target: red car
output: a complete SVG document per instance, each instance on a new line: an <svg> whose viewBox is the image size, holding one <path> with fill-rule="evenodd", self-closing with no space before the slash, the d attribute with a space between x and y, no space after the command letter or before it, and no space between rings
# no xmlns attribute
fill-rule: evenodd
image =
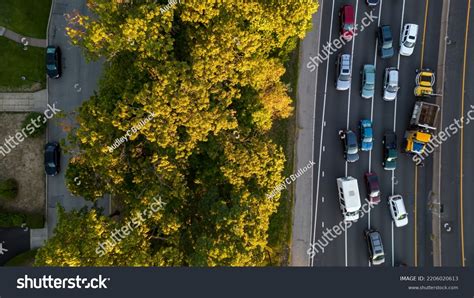
<svg viewBox="0 0 474 298"><path fill-rule="evenodd" d="M367 172L366 174L365 172L365 177L368 195L370 199L370 202L375 205L379 203L380 203L381 199L380 200L381 195L380 188L377 175L373 172Z"/></svg>
<svg viewBox="0 0 474 298"><path fill-rule="evenodd" d="M344 39L348 41L352 39L355 31L354 24L354 9L352 5L346 4L341 7L339 15L340 17L340 33L343 37Z"/></svg>

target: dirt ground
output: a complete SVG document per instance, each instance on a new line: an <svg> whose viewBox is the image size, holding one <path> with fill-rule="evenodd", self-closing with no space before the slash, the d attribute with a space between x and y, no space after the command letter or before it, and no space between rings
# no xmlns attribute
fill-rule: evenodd
<svg viewBox="0 0 474 298"><path fill-rule="evenodd" d="M0 207L13 211L19 211L35 213L44 213L45 205L45 176L43 162L43 147L45 143L45 135L34 138L27 138L17 146L10 151L5 157L0 153L0 179L14 178L18 183L19 190L16 198L10 202L0 202ZM21 124L28 113L0 113L0 146L5 147L5 139L15 135L17 132L21 132Z"/></svg>

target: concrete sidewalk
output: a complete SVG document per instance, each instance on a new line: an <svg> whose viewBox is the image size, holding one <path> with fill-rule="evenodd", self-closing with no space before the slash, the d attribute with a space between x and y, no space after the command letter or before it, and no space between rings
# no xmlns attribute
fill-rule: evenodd
<svg viewBox="0 0 474 298"><path fill-rule="evenodd" d="M0 93L0 112L29 112L33 111L42 112L46 109L48 101L47 98L47 90L46 89L31 93Z"/></svg>
<svg viewBox="0 0 474 298"><path fill-rule="evenodd" d="M45 39L40 39L28 37L23 36L6 28L2 27L0 27L0 36L3 36L18 43L22 44L25 46L31 46L35 47L46 48L47 46L47 40Z"/></svg>
<svg viewBox="0 0 474 298"><path fill-rule="evenodd" d="M317 56L320 46L320 31L323 1L320 1L320 5L317 12L313 15L312 22L312 29L301 43L299 57L300 65L298 77L297 104L296 115L297 113L297 124L296 147L295 169L303 168L309 161L313 161L314 155L313 149L314 127L314 115L316 103L315 94L317 79L317 71L311 72L306 66L309 56L313 57ZM312 203L313 197L312 193L314 180L314 173L317 169L317 165L312 168L311 175L304 175L297 179L294 194L294 201L290 266L309 266L309 256L306 252L310 247L312 228L312 216L314 207Z"/></svg>

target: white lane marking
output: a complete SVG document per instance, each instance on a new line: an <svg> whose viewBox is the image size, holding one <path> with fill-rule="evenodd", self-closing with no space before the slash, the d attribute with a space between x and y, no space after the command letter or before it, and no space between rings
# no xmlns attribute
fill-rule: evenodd
<svg viewBox="0 0 474 298"><path fill-rule="evenodd" d="M325 146L323 146L323 152L325 152Z"/></svg>
<svg viewBox="0 0 474 298"><path fill-rule="evenodd" d="M394 247L394 224L392 220L391 225L391 229L392 233L391 233L392 235L391 240L392 244L391 242L392 248L392 267L394 267L394 256L395 252Z"/></svg>
<svg viewBox="0 0 474 298"><path fill-rule="evenodd" d="M325 227L324 222L323 220L322 222L322 228L324 228Z"/></svg>
<svg viewBox="0 0 474 298"><path fill-rule="evenodd" d="M324 203L324 196L322 196L321 201L322 199L322 203Z"/></svg>
<svg viewBox="0 0 474 298"><path fill-rule="evenodd" d="M320 181L321 167L321 160L323 139L325 122L325 116L327 93L328 79L329 61L328 59L326 66L326 72L324 93L323 106L321 127L320 142L318 166L318 174L316 190L316 202L314 220L312 224L313 226L312 237L310 237L312 243L313 243L316 235L318 210L319 192ZM333 22L334 14L334 0L332 2L331 18L330 25L329 42L331 41L332 35ZM314 254L310 259L310 266L313 266L314 262ZM317 94L315 89L315 99ZM313 150L314 153L314 147ZM313 190L312 191L313 194Z"/></svg>
<svg viewBox="0 0 474 298"><path fill-rule="evenodd" d="M391 238L392 244L391 242L392 248L392 268L394 265L394 256L395 252L394 245L394 231L393 220L391 223ZM396 132L396 127L397 109L398 93L395 99L394 106L393 131ZM401 19L400 30L400 35L403 31L404 14L405 10L405 0L403 0L402 9ZM395 181L395 170L392 171L391 187L392 195L394 195ZM401 56L399 52L398 56L397 65L397 69L401 68L400 67L400 64Z"/></svg>
<svg viewBox="0 0 474 298"><path fill-rule="evenodd" d="M353 67L353 63L354 51L355 47L356 35L353 35L352 41L351 56L351 65L352 69L351 78L351 83L349 87L348 94L348 101L347 112L346 127L347 131L349 129L350 117L351 95L352 83L352 74L354 69ZM348 264L348 255L347 250L348 252L347 237L347 227L346 225L345 234L345 265L347 268ZM354 23L357 24L358 7L359 1L360 0L356 0L356 4L355 15ZM348 172L348 164L346 160L345 165L345 175L347 178Z"/></svg>
<svg viewBox="0 0 474 298"><path fill-rule="evenodd" d="M376 70L377 62L377 54L378 42L378 38L376 38L375 48L374 55L374 67ZM381 13L383 2L383 0L380 1L378 16L378 21L377 26L379 27L380 26L381 18ZM373 121L374 105L374 101L375 99L373 95L372 99L371 108L371 121ZM369 208L368 215L368 229L372 228L371 227L371 209L373 208ZM372 151L370 151L369 154L369 172L371 171L371 167ZM371 263L369 259L368 266L371 267Z"/></svg>
<svg viewBox="0 0 474 298"><path fill-rule="evenodd" d="M322 172L322 177L324 177L325 176L325 172L323 170Z"/></svg>

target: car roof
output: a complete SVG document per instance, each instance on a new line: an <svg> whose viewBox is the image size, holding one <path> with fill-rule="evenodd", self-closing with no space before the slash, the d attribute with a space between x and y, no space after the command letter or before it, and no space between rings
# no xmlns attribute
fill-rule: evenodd
<svg viewBox="0 0 474 298"><path fill-rule="evenodd" d="M354 23L354 10L352 5L351 5L348 4L343 6L343 10L345 17L345 22L348 23Z"/></svg>
<svg viewBox="0 0 474 298"><path fill-rule="evenodd" d="M403 214L407 213L406 210L403 199L401 195L396 195L389 197L393 200L392 201L396 206L399 213Z"/></svg>
<svg viewBox="0 0 474 298"><path fill-rule="evenodd" d="M388 40L392 39L392 35L391 28L389 25L382 25L381 28L382 33L384 40Z"/></svg>
<svg viewBox="0 0 474 298"><path fill-rule="evenodd" d="M406 27L408 27L408 35L411 36L416 36L418 31L418 25L416 24L412 24L408 23L410 24L405 24Z"/></svg>
<svg viewBox="0 0 474 298"><path fill-rule="evenodd" d="M379 232L377 231L373 231L369 233L369 237L373 245L374 249L379 249L383 250L383 246L381 236ZM381 251L376 251L379 252Z"/></svg>
<svg viewBox="0 0 474 298"><path fill-rule="evenodd" d="M355 142L357 138L356 137L355 133L353 131L349 130L346 132L346 136L349 144L350 141L351 143Z"/></svg>
<svg viewBox="0 0 474 298"><path fill-rule="evenodd" d="M399 74L398 70L393 69L389 71L389 82L394 83L398 83Z"/></svg>

